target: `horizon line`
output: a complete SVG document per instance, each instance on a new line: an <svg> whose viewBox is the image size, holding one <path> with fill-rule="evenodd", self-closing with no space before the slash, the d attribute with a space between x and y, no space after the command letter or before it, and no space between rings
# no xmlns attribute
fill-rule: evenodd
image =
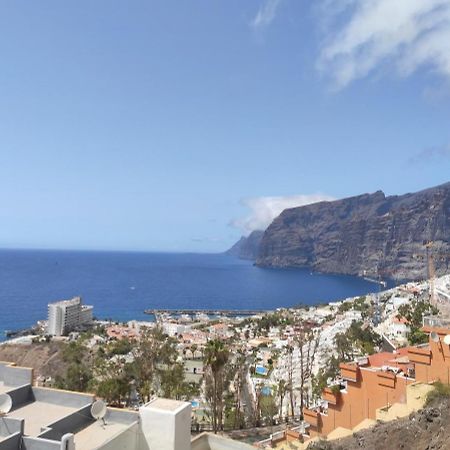
<svg viewBox="0 0 450 450"><path fill-rule="evenodd" d="M226 250L220 251L204 251L182 250L163 250L149 249L145 250L131 249L110 249L88 248L72 248L38 247L8 247L0 246L0 251L29 251L68 252L82 252L105 253L124 253L167 254L180 254L217 255L226 253Z"/></svg>

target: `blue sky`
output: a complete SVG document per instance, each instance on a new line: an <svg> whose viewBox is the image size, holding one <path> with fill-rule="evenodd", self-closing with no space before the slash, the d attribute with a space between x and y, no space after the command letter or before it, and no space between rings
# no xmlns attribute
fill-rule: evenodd
<svg viewBox="0 0 450 450"><path fill-rule="evenodd" d="M0 4L0 247L191 251L216 251L226 249L242 234L267 223L281 208L324 198L338 198L381 189L388 194L411 192L450 180L450 0L318 0L314 2L294 0L102 1L10 1Z"/></svg>

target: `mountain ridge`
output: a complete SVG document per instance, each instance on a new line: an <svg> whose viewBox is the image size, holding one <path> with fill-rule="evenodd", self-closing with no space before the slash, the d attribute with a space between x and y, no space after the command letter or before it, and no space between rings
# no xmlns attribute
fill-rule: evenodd
<svg viewBox="0 0 450 450"><path fill-rule="evenodd" d="M254 260L258 257L259 246L264 233L264 231L260 230L256 230L251 232L248 236L243 236L228 250L225 253L232 256L235 256L241 259L250 260Z"/></svg>
<svg viewBox="0 0 450 450"><path fill-rule="evenodd" d="M256 265L263 267L305 267L319 272L387 278L402 280L427 278L427 271L425 242L433 241L432 252L437 276L449 270L450 246L450 181L444 184L414 193L386 196L381 190L333 201L324 201L308 205L286 209L273 221L265 231L257 248L254 252Z"/></svg>

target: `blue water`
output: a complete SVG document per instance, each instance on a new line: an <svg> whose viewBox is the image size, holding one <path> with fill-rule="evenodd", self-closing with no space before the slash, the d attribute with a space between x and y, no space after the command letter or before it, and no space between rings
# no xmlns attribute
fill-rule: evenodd
<svg viewBox="0 0 450 450"><path fill-rule="evenodd" d="M265 386L261 389L261 393L265 396L267 396L271 395L272 391L270 387L266 386Z"/></svg>
<svg viewBox="0 0 450 450"><path fill-rule="evenodd" d="M377 285L355 277L312 274L307 270L282 270L257 268L250 262L222 255L104 252L48 251L0 250L0 340L4 331L25 328L46 317L49 302L81 295L85 303L94 305L94 315L99 318L111 318L115 320L150 319L142 312L148 308L206 308L241 309L271 309L283 306L292 306L300 303L309 304L363 294L377 290Z"/></svg>
<svg viewBox="0 0 450 450"><path fill-rule="evenodd" d="M256 366L255 370L256 374L261 375L267 375L268 371L269 370L262 366Z"/></svg>

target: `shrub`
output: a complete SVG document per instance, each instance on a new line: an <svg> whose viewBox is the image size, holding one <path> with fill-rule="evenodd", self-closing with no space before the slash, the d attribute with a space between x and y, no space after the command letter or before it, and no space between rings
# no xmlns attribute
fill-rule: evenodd
<svg viewBox="0 0 450 450"><path fill-rule="evenodd" d="M427 406L437 399L450 398L450 385L444 384L442 382L438 381L433 384L433 389L427 394L426 399L425 406Z"/></svg>
<svg viewBox="0 0 450 450"><path fill-rule="evenodd" d="M332 386L331 387L331 391L334 395L338 395L340 392L340 385L334 385Z"/></svg>

